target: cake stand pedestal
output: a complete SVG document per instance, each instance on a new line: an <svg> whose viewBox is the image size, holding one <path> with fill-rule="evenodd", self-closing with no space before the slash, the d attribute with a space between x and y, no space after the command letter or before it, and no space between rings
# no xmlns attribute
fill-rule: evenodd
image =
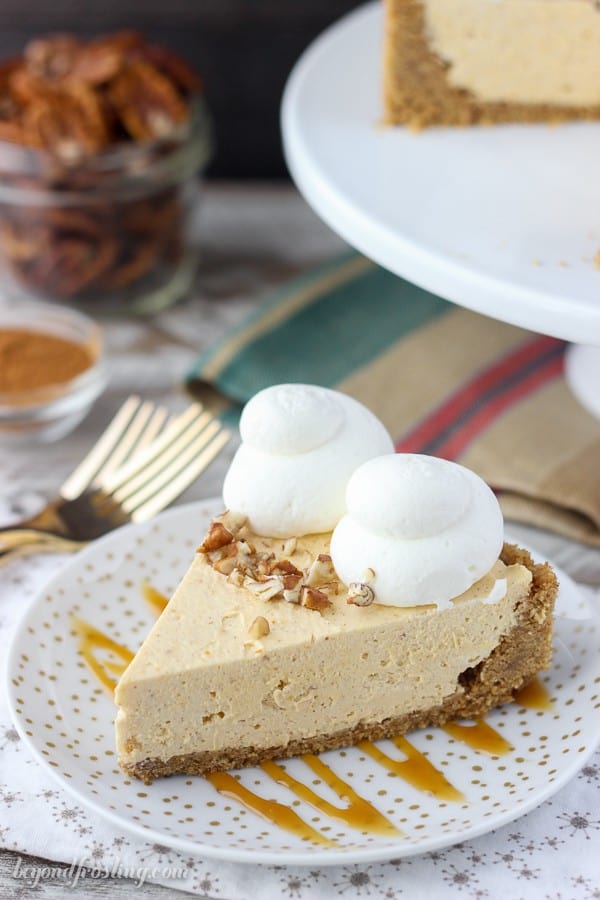
<svg viewBox="0 0 600 900"><path fill-rule="evenodd" d="M577 398L600 417L600 349L600 311L600 271L595 261L600 248L600 179L598 175L600 123L575 123L554 127L543 125L429 130L416 135L403 128L385 128L380 125L383 15L379 2L359 8L322 34L305 52L289 77L282 103L282 132L287 163L298 188L320 217L350 244L387 269L455 303L510 323L587 346L570 351L566 373Z"/></svg>

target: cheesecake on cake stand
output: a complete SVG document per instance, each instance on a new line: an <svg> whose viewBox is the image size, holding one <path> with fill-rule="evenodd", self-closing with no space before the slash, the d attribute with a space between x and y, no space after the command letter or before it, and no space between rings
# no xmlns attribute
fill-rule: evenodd
<svg viewBox="0 0 600 900"><path fill-rule="evenodd" d="M571 342L566 375L578 399L592 412L600 416L600 256L600 184L596 176L600 123L593 121L555 122L599 113L600 85L593 75L599 59L600 11L596 3L579 0L387 0L387 21L380 2L359 8L324 33L305 52L290 75L282 104L282 130L286 159L295 184L320 217L355 248L394 273L453 302L492 317ZM414 108L401 99L405 59L399 35L411 25L413 65L419 66L419 79L408 89ZM506 47L495 45L503 68L489 66L494 34L510 35L517 68L506 72ZM416 134L407 126L389 124L401 120L412 126L435 125ZM513 73L526 64L530 66L530 79ZM479 122L511 124L456 126ZM568 58L569 45L574 48L572 65Z"/></svg>

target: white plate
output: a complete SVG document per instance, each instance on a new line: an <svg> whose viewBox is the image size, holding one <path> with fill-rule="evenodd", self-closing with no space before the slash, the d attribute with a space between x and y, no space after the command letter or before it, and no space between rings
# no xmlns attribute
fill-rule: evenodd
<svg viewBox="0 0 600 900"><path fill-rule="evenodd" d="M382 5L379 1L351 13L317 39L297 62L286 88L282 109L282 127L287 163L297 186L322 219L351 244L380 264L421 286L459 304L509 322L577 342L600 345L600 276L592 261L600 246L600 181L597 177L600 131L599 123L574 123L561 126L520 125L483 128L431 129L415 135L403 128L381 128Z"/></svg>
<svg viewBox="0 0 600 900"><path fill-rule="evenodd" d="M217 499L175 509L142 526L127 526L96 542L69 562L33 603L16 634L8 661L8 699L18 730L37 758L75 797L123 829L176 848L208 856L258 863L322 865L399 857L441 847L484 833L521 815L551 795L583 765L600 737L600 636L574 585L563 575L559 612L577 618L557 620L557 650L551 672L544 675L544 683L555 700L551 711L532 710L509 704L486 718L515 749L499 758L469 749L440 729L429 729L410 735L408 740L465 795L465 802L442 802L395 777L357 748L323 754L321 759L404 832L404 837L382 837L338 825L274 782L259 768L242 770L241 782L255 792L290 807L303 819L336 840L336 847L326 848L306 843L220 795L204 778L176 777L157 781L150 787L127 779L117 767L113 733L114 705L81 658L70 626L73 613L134 650L140 645L155 617L140 591L143 580L169 595L175 589L209 521L221 506ZM294 776L315 785L315 776L300 759L284 763ZM377 746L396 759L403 757L390 741L381 741ZM315 788L337 805L341 800L318 783Z"/></svg>

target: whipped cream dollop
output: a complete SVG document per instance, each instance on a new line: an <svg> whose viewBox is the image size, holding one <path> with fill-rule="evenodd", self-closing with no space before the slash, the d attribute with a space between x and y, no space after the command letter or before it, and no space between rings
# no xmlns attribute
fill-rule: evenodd
<svg viewBox="0 0 600 900"><path fill-rule="evenodd" d="M435 605L439 608L449 607L453 599L467 590L490 570L497 559L503 544L503 518L497 499L485 482L471 470L449 461L417 454L392 454L369 460L355 471L348 484L346 495L347 512L333 532L331 544L332 561L338 575L345 584L368 582L376 603L393 606Z"/></svg>
<svg viewBox="0 0 600 900"><path fill-rule="evenodd" d="M240 422L242 441L224 481L223 500L228 509L246 516L253 531L259 535L275 537L292 537L332 530L346 511L345 492L350 475L365 461L393 450L392 439L379 419L359 402L339 392L314 385L284 384L268 388L255 395L244 408Z"/></svg>

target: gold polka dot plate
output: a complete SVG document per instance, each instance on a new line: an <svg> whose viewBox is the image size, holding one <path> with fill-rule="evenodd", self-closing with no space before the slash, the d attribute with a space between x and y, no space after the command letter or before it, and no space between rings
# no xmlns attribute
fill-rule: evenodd
<svg viewBox="0 0 600 900"><path fill-rule="evenodd" d="M552 668L509 704L481 720L422 730L400 738L279 762L210 777L171 777L147 786L123 775L117 764L114 741L112 687L160 612L163 596L169 596L181 578L211 517L220 510L220 500L210 500L166 512L149 524L127 526L99 540L68 562L28 610L16 634L8 662L8 695L16 727L39 761L77 798L122 829L187 852L246 862L318 865L362 862L410 855L443 847L489 831L528 812L569 780L591 754L600 738L600 627L572 582L562 574L556 625L555 655Z"/></svg>

